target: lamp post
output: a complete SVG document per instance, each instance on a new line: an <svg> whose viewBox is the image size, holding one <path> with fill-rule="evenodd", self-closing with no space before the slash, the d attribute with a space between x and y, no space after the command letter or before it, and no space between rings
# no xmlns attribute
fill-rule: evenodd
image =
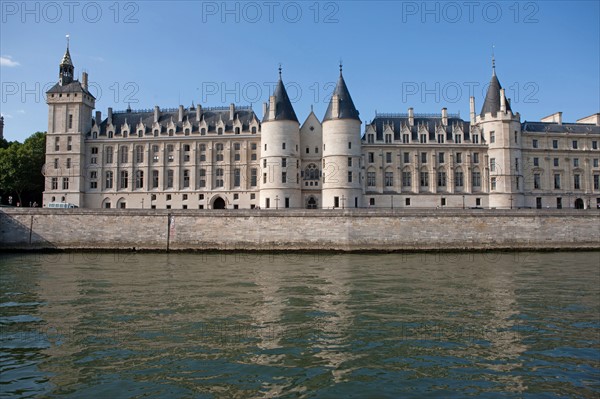
<svg viewBox="0 0 600 399"><path fill-rule="evenodd" d="M465 195L462 195L462 208L464 211L465 207Z"/></svg>
<svg viewBox="0 0 600 399"><path fill-rule="evenodd" d="M345 207L345 201L346 199L344 195L341 196L342 209L346 208Z"/></svg>
<svg viewBox="0 0 600 399"><path fill-rule="evenodd" d="M144 208L144 198L142 198L141 201L141 206L143 210Z"/></svg>
<svg viewBox="0 0 600 399"><path fill-rule="evenodd" d="M278 208L279 198L277 194L275 198L276 206L276 211Z"/></svg>
<svg viewBox="0 0 600 399"><path fill-rule="evenodd" d="M513 198L512 193L509 198L510 200L510 207L511 211L513 208L513 204L512 206L513 202Z"/></svg>

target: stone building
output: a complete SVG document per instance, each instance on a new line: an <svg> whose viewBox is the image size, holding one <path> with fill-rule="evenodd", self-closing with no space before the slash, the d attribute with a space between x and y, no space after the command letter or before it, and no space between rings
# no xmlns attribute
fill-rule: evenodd
<svg viewBox="0 0 600 399"><path fill-rule="evenodd" d="M180 106L176 108L114 111L110 107L105 118L95 109L95 99L88 89L88 74L83 72L81 82L74 79L74 68L68 47L59 67L59 82L48 91L49 120L46 155L44 205L53 202L64 202L87 208L227 209L260 208L461 208L593 208L600 207L599 167L600 113L569 123L563 123L561 113L553 114L539 122L521 121L521 115L512 109L493 68L490 84L480 112L475 112L475 98L470 98L470 116L468 122L442 108L441 114L418 114L410 107L407 113L377 113L362 133L362 124L340 68L339 78L322 121L312 111L300 125L279 71L279 79L260 120L251 108L232 104L227 107Z"/></svg>

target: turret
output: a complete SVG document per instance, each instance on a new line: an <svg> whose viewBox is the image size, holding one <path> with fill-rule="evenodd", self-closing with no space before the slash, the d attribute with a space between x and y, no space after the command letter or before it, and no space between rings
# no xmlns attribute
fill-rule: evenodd
<svg viewBox="0 0 600 399"><path fill-rule="evenodd" d="M300 129L299 123L282 80L280 66L279 71L279 79L273 94L269 99L269 103L264 112L261 131L261 161L260 206L264 208L297 208L302 206L299 176L299 166L300 159L299 155Z"/></svg>
<svg viewBox="0 0 600 399"><path fill-rule="evenodd" d="M322 128L323 134L323 177L322 204L323 208L352 208L361 206L362 191L361 154L361 121L357 110L354 104L343 77L341 63L340 66L340 74L323 120Z"/></svg>
<svg viewBox="0 0 600 399"><path fill-rule="evenodd" d="M50 202L68 202L81 207L85 206L83 199L86 166L85 145L85 136L91 132L93 119L92 112L95 107L95 97L88 91L87 84L88 76L86 72L82 76L82 82L73 79L74 69L67 42L67 48L59 67L59 81L46 94L49 115L48 122L46 151L45 188L43 199L45 206Z"/></svg>
<svg viewBox="0 0 600 399"><path fill-rule="evenodd" d="M475 119L482 132L488 146L487 162L481 165L482 191L489 192L489 207L494 208L516 208L524 206L523 187L523 172L524 164L521 154L521 130L520 115L512 111L509 100L505 97L505 92L496 76L495 63L493 59L492 64L492 75L481 112Z"/></svg>

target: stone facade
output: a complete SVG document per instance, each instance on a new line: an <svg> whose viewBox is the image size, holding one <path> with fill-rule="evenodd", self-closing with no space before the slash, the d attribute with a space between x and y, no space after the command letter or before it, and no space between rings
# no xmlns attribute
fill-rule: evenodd
<svg viewBox="0 0 600 399"><path fill-rule="evenodd" d="M553 114L539 122L521 122L520 114L512 110L493 68L492 79L480 113L475 113L475 99L471 97L469 121L451 114L444 107L439 114L418 114L411 108L405 113L377 113L361 134L361 122L340 69L340 75L326 113L321 121L312 111L303 123L299 123L280 75L276 89L263 108L263 120L259 119L251 108L238 106L204 108L200 106L114 112L110 107L104 120L100 111L92 115L96 101L88 90L86 72L80 82L73 78L74 69L68 49L60 65L59 81L47 94L49 117L46 155L44 205L62 201L84 208L226 209L277 208L496 208L600 208L600 113L579 120L575 123L563 123L561 113Z"/></svg>

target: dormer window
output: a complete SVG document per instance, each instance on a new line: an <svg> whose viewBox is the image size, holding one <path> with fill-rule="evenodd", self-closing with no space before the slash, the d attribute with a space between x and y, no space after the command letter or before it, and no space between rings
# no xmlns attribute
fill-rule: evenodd
<svg viewBox="0 0 600 399"><path fill-rule="evenodd" d="M200 132L201 135L205 135L206 133L206 129L204 128L202 128Z"/></svg>
<svg viewBox="0 0 600 399"><path fill-rule="evenodd" d="M155 138L156 137L160 134L159 133L158 129L155 129L153 133Z"/></svg>
<svg viewBox="0 0 600 399"><path fill-rule="evenodd" d="M113 138L113 131L109 131L108 134L108 138Z"/></svg>
<svg viewBox="0 0 600 399"><path fill-rule="evenodd" d="M143 130L138 130L138 137L142 137L143 135Z"/></svg>
<svg viewBox="0 0 600 399"><path fill-rule="evenodd" d="M168 131L168 135L171 136L173 136L174 131L172 130L174 129L169 129Z"/></svg>
<svg viewBox="0 0 600 399"><path fill-rule="evenodd" d="M221 128L218 128L217 134L220 135L224 134L223 133L223 128L219 127Z"/></svg>
<svg viewBox="0 0 600 399"><path fill-rule="evenodd" d="M186 136L190 134L190 129L188 128L186 128L184 132L184 133Z"/></svg>

